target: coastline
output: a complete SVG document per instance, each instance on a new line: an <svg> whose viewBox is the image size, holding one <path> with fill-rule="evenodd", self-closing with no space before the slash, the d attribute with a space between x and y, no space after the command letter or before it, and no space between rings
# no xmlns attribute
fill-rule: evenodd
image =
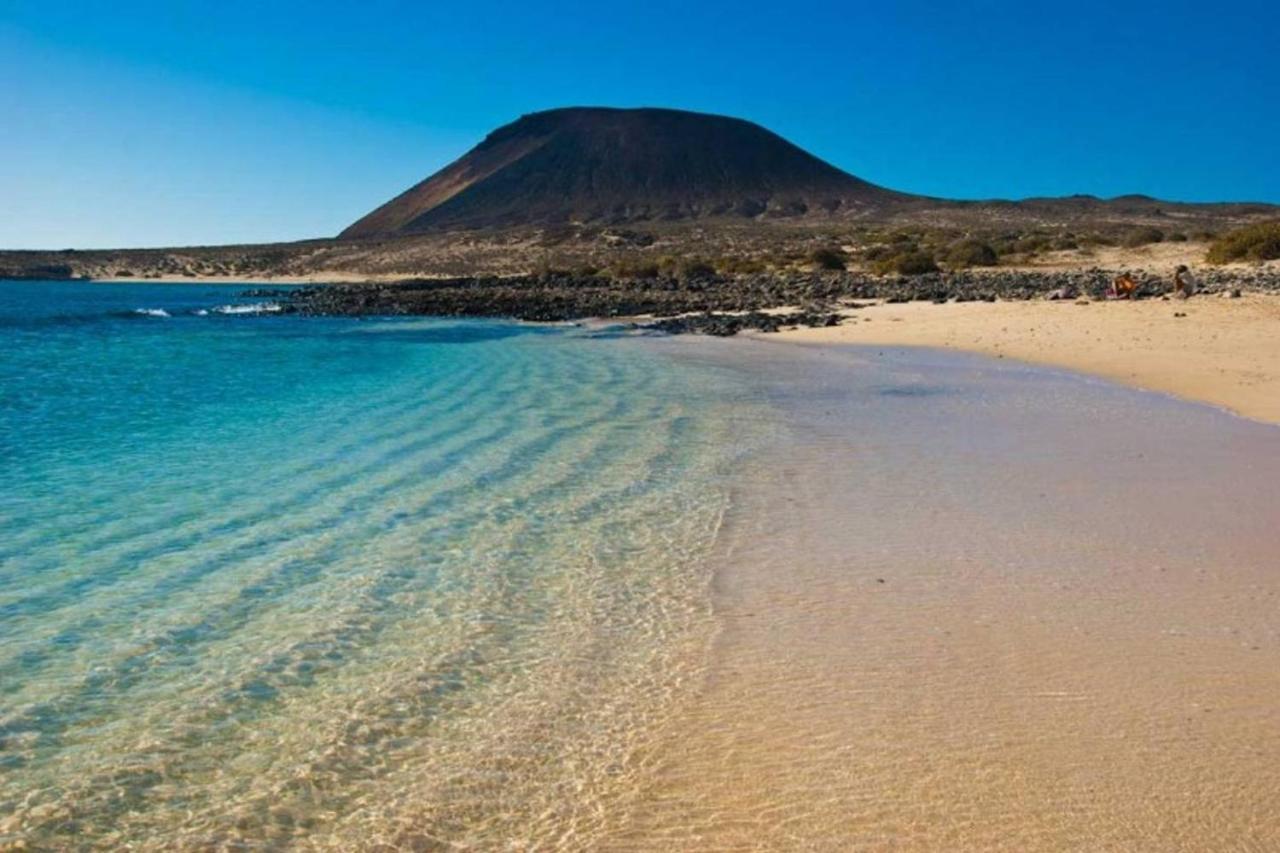
<svg viewBox="0 0 1280 853"><path fill-rule="evenodd" d="M1003 273L1028 283L1028 292L1010 296L974 298L989 276L976 276L960 285L953 279L940 282L955 297L950 301L924 299L930 285L903 280L872 285L864 294L849 296L843 292L867 283L814 280L786 283L755 283L759 288L740 291L726 281L692 291L574 279L452 279L426 287L391 276L344 282L316 275L221 278L205 276L164 279L94 279L104 283L303 287L293 310L306 314L367 315L512 316L535 322L637 323L663 332L721 334L770 332L765 339L811 345L921 346L971 352L1071 370L1225 409L1246 418L1280 425L1280 349L1274 345L1274 331L1280 327L1280 292L1245 289L1240 298L1224 298L1234 292L1218 281L1218 290L1185 301L1154 298L1131 301L1101 300L1087 296L1053 301L1030 296L1077 274L1025 271Z"/></svg>
<svg viewBox="0 0 1280 853"><path fill-rule="evenodd" d="M1280 841L1274 742L1277 700L1273 512L1280 436L1270 428L1214 410L1038 367L940 350L765 346L761 340L672 342L679 353L728 364L753 379L787 423L776 444L741 471L713 561L715 613L720 627L699 693L673 722L642 797L603 849L775 849L817 846L838 849L1149 849L1266 848ZM1162 424L1157 434L1131 428L1146 421Z"/></svg>
<svg viewBox="0 0 1280 853"><path fill-rule="evenodd" d="M1219 407L1249 419L1280 425L1280 349L1275 340L1280 327L1280 295L1247 293L1237 300L1204 295L1185 301L1037 301L932 304L923 302L872 305L847 314L844 324L835 327L789 329L762 339L823 346L852 344L927 347L963 351L1072 370L1128 385Z"/></svg>
<svg viewBox="0 0 1280 853"><path fill-rule="evenodd" d="M300 275L250 275L218 276L204 275L119 276L94 277L82 280L106 284L186 284L209 285L237 285L241 284L290 286L294 285L365 284L392 282L402 280L404 276L351 273L328 274L313 273Z"/></svg>
<svg viewBox="0 0 1280 853"><path fill-rule="evenodd" d="M790 334L731 338L631 334L622 328L529 329L505 351L510 323L446 347L412 323L359 323L346 341L304 318L237 322L237 335L204 337L215 325L106 311L155 303L101 288L91 316L159 345L158 328L194 334L186 351L202 366L227 342L235 364L272 364L276 392L244 373L274 417L319 363L356 383L293 428L268 429L226 465L200 469L206 483L256 492L208 507L267 535L275 518L294 525L228 565L256 577L285 555L317 553L334 565L298 598L281 579L256 632L237 629L211 642L265 648L287 665L263 668L261 655L192 654L214 710L278 695L293 711L248 724L255 756L276 756L280 744L321 761L303 766L323 787L281 793L278 760L243 787L234 773L183 793L185 815L163 812L175 787L158 788L128 820L135 833L198 829L202 838L285 839L295 822L344 790L342 768L381 768L339 823L304 828L316 845L347 849L373 837L410 845L433 834L479 844L547 839L591 849L783 849L799 847L933 849L1193 849L1280 844L1280 762L1270 739L1279 726L1274 513L1280 494L1280 432L1223 412L1031 365L938 348L797 343ZM439 682L474 670L507 685L508 632L531 659L510 672L538 676L474 718L439 716ZM168 524L155 525L155 556L133 561L199 618L209 590L170 585L166 559L217 565L217 534L174 549ZM225 738L154 754L126 739L93 753L179 779L189 762L241 743ZM115 832L105 776L86 771L69 792L52 786L89 830ZM351 624L381 626L338 656L319 693L289 673ZM192 492L186 456L145 441L120 469L150 480L166 457L180 468L148 488ZM78 595L37 638L133 594L109 558L93 575L109 599ZM268 513L250 503L275 499L255 473L288 461L322 479ZM192 710L183 693L158 693L130 722L163 738ZM426 558L476 587L474 611L445 607L431 572L399 571ZM151 369L185 360L138 356L129 373L150 372L153 389L209 389ZM1202 303L1115 304L1117 324L1132 331L1149 311L1189 312ZM41 806L3 818L10 829L60 831L62 816ZM867 311L997 311L1005 303L887 305L850 311L854 323ZM482 614L481 646L448 629L450 612ZM132 511L126 520L49 537L119 535L149 517ZM1091 307L1028 300L1006 310L1077 316ZM191 578L235 599L246 581L217 571ZM283 359L304 337L276 334L281 322L318 335L311 349ZM233 665L255 694L223 690L222 668ZM329 723L347 714L385 734L369 737ZM394 597L360 595L367 566ZM453 636L463 651L423 660L422 651ZM329 558L320 544L337 534L351 539ZM229 526L202 511L185 524ZM244 357L245 331L267 349ZM111 607L125 633L133 609ZM188 672L186 656L169 659L172 675ZM76 344L82 327L69 323L61 336ZM1249 298L1210 300L1242 311ZM555 580L535 602L520 594ZM78 524L62 509L37 516ZM430 712L403 716L404 702Z"/></svg>

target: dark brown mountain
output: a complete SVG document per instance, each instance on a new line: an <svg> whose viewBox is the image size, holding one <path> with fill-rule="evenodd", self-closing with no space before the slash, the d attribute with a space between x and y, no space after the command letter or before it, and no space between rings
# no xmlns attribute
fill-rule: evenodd
<svg viewBox="0 0 1280 853"><path fill-rule="evenodd" d="M472 229L579 221L608 223L724 217L796 216L808 214L873 212L915 198L878 187L841 171L756 124L734 118L666 109L565 108L531 114L496 130L463 157L351 225L339 236L353 238L455 229Z"/></svg>

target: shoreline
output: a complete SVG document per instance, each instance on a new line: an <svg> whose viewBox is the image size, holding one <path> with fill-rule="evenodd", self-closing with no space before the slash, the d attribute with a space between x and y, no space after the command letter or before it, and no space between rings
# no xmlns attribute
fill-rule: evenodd
<svg viewBox="0 0 1280 853"><path fill-rule="evenodd" d="M798 343L941 347L1065 368L1223 408L1247 418L1280 425L1280 348L1273 343L1280 324L1280 273L1259 269L1249 273L1222 270L1201 274L1200 292L1188 300L1170 298L1167 281L1159 276L1142 279L1140 299L1105 300L1110 274L1096 269L1038 273L1001 271L876 279L848 273L827 276L710 278L684 282L668 279L624 281L562 273L510 278L485 277L400 283L396 285L302 288L286 302L286 310L307 314L366 315L378 314L511 316L524 320L557 322L588 317L674 334L780 333L779 339Z"/></svg>
<svg viewBox="0 0 1280 853"><path fill-rule="evenodd" d="M386 739L348 741L348 727L295 726L285 713L260 732L260 757L289 741L311 756L335 743L345 765L320 765L315 778L342 779L337 767L393 766L396 776L312 846L350 847L375 827L453 831L477 843L520 803L539 816L500 830L513 838L592 839L598 849L786 849L796 847L931 849L1194 848L1280 844L1280 765L1271 734L1280 729L1280 590L1274 570L1280 432L1220 411L1032 365L940 348L796 341L794 334L716 338L622 334L617 319L610 334L535 335L485 368L483 348L423 350L432 338L391 324L385 339L416 362L369 350L379 323L338 344L319 323L317 345L289 358L274 322L235 321L268 349L227 351L236 364L270 364L281 389L314 376L315 364L355 382L320 408L262 396L251 424L292 411L292 416L239 437L247 452L204 474L210 483L251 484L264 459L310 473L296 501L267 490L216 505L248 526L283 517L300 523L244 560L251 575L210 576L232 598L258 570L340 536L330 572L301 595L283 634L229 634L219 642L309 655L316 627L388 618L386 642L342 671L343 686L369 699L351 710L381 725ZM555 567L512 576L482 574L475 614L508 613L504 624L549 626L519 639L541 676L503 702L496 740L467 740L475 729L460 715L454 753L431 715L400 716L403 701L434 709L442 672L420 662L444 624L409 617L440 603L434 572L396 573L425 555L474 578L476 552L488 566ZM915 311L954 331L996 311L1047 312L1069 324L1096 307L1036 300L1018 303L893 304L849 310L850 329L907 326L872 311ZM265 654L197 659L263 683L325 722L347 699L258 667ZM258 806L311 815L309 791L282 794L266 770L241 800L228 838L279 837ZM176 542L158 541L155 553L217 565L218 531L242 527L201 512ZM159 458L178 466L159 483L192 494L189 453L167 453L165 444L119 442L149 482ZM403 612L338 580L385 566L388 591L414 604ZM1120 328L1144 327L1147 313L1199 311L1200 301L1113 305ZM208 325L147 319L113 328L190 330L192 361L209 362ZM515 661L485 628L480 656L445 654L450 680L474 661ZM184 718L185 693L158 693L137 725ZM490 822L469 824L501 775L508 801ZM559 580L524 611L505 595L546 576ZM233 817L220 796L183 798L215 825ZM1249 299L1218 299L1226 329L1239 329ZM84 815L110 813L95 786L75 788ZM212 599L195 587L173 597L198 617ZM164 775L179 780L185 749L154 758ZM18 819L59 831L61 817L25 808ZM188 361L163 357L129 360L134 372ZM209 389L157 373L150 387ZM215 709L227 693L215 674L206 680ZM590 622L547 622L546 613L591 616ZM74 523L79 516L43 510L33 516ZM129 737L113 753L140 762ZM164 584L172 564L155 562L153 579ZM98 577L119 575L110 551ZM115 599L81 600L102 613ZM1175 339L1189 318L1166 320ZM583 439L556 453L561 435ZM1259 335L1275 326L1264 310Z"/></svg>
<svg viewBox="0 0 1280 853"><path fill-rule="evenodd" d="M1280 328L1280 295L1249 293L1235 300L1203 295L1186 301L1029 302L883 304L862 308L838 327L789 329L764 339L810 346L845 345L928 347L976 353L1071 371L1224 409L1245 419L1280 425L1280 346L1275 341Z"/></svg>
<svg viewBox="0 0 1280 853"><path fill-rule="evenodd" d="M1085 292L1063 299L1044 299L1047 289L1078 277L1006 273L1000 275L1007 292L997 295L983 285L991 276L867 281L856 277L733 281L713 280L691 289L673 281L625 282L570 276L496 277L347 284L276 278L119 280L123 283L299 288L290 291L285 311L304 315L377 316L504 317L523 321L603 325L623 323L667 333L730 336L740 332L791 344L823 346L849 344L902 347L931 347L982 354L1071 370L1126 385L1219 407L1250 420L1280 425L1280 347L1273 342L1280 327L1280 277L1265 289L1236 290L1230 277L1209 283L1217 290L1183 300L1155 297L1129 301L1104 300ZM946 287L934 300L922 298L934 287Z"/></svg>
<svg viewBox="0 0 1280 853"><path fill-rule="evenodd" d="M1268 506L1279 471L1274 430L1209 409L1069 374L936 349L875 350L834 346L766 348L759 339L673 343L683 353L727 364L758 384L788 424L776 443L742 471L713 561L715 614L720 625L702 685L651 762L655 775L607 849L772 849L816 845L842 849L1203 849L1207 846L1268 847L1278 841L1276 756L1266 740L1276 721L1274 537ZM1158 434L1126 428L1145 419L1162 424Z"/></svg>

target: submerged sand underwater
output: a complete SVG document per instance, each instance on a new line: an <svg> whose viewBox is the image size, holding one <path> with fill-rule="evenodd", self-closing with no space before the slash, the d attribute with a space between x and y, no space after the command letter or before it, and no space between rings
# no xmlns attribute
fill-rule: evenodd
<svg viewBox="0 0 1280 853"><path fill-rule="evenodd" d="M275 316L229 289L37 283L0 284L0 845L49 849L367 848L383 842L411 848L447 843L485 848L515 838L528 845L586 844L634 788L635 760L700 670L711 625L706 557L726 506L727 474L750 440L727 416L754 406L714 367L683 366L634 342L594 338L580 330L500 322L315 320Z"/></svg>
<svg viewBox="0 0 1280 853"><path fill-rule="evenodd" d="M924 350L804 348L731 342L714 354L763 379L767 397L787 416L788 430L772 451L756 461L738 491L717 551L716 611L722 625L704 689L672 731L643 804L610 846L619 849L869 849L1146 850L1275 849L1280 838L1280 430L1172 399L1018 364Z"/></svg>

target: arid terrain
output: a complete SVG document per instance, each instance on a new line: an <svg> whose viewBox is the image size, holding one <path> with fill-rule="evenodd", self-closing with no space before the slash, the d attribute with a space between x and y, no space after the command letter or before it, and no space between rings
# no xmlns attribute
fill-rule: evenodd
<svg viewBox="0 0 1280 853"><path fill-rule="evenodd" d="M490 231L459 231L352 240L326 239L282 244L144 249L40 251L0 250L0 278L198 279L356 282L473 275L516 275L548 270L604 272L622 277L708 266L721 274L806 272L837 264L856 270L897 272L882 263L924 249L941 268L972 266L951 254L972 240L990 245L999 268L1046 270L1093 268L1171 270L1176 263L1202 263L1213 236L1268 217L1267 213L1234 207L1220 214L1189 211L1160 215L1099 211L1054 220L996 204L900 213L882 222L841 220L724 220L701 222L521 227Z"/></svg>

